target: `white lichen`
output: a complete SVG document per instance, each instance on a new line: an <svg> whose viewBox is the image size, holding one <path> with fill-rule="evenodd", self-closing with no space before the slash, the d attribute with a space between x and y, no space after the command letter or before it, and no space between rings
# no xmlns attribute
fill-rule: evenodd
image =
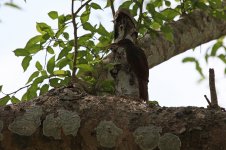
<svg viewBox="0 0 226 150"><path fill-rule="evenodd" d="M101 121L98 126L97 125L96 132L97 140L102 147L107 148L113 148L115 147L117 142L118 142L118 141L121 134L122 136L123 130L119 128L111 121Z"/></svg>
<svg viewBox="0 0 226 150"><path fill-rule="evenodd" d="M54 138L55 139L61 139L61 136L62 130L64 135L71 135L76 136L77 134L78 129L80 126L80 122L81 122L80 118L76 112L72 112L67 110L61 110L63 109L56 111L58 112L58 116L54 117L54 114L50 114L46 116L46 118L43 123L43 134L46 136L50 137L50 136Z"/></svg>
<svg viewBox="0 0 226 150"><path fill-rule="evenodd" d="M12 123L10 124L9 124L8 128L10 131L19 135L27 136L31 136L41 124L41 122L40 117L41 117L43 112L42 111L42 107L38 106L37 106L26 109L26 112L21 116L16 117Z"/></svg>
<svg viewBox="0 0 226 150"><path fill-rule="evenodd" d="M143 150L152 150L158 146L158 144L160 136L161 128L151 125L148 126L140 127L135 130L133 134L133 135L135 139L135 143L139 145L139 147Z"/></svg>
<svg viewBox="0 0 226 150"><path fill-rule="evenodd" d="M181 141L180 141L179 137L171 133L165 133L161 138L160 136L160 140L158 146L160 150L180 150L181 145Z"/></svg>

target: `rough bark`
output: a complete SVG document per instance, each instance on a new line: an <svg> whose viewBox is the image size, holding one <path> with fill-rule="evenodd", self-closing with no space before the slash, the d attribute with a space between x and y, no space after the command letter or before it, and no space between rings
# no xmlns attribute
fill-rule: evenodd
<svg viewBox="0 0 226 150"><path fill-rule="evenodd" d="M225 35L226 33L226 21L222 19L218 19L214 17L209 15L206 11L196 10L193 12L176 21L169 24L172 29L174 38L173 42L167 41L161 32L154 37L147 34L146 36L139 40L139 45L144 49L149 63L149 67L151 68L171 58L192 48L194 48L200 45Z"/></svg>
<svg viewBox="0 0 226 150"><path fill-rule="evenodd" d="M155 106L151 107L141 102L137 99L126 97L122 97L108 96L102 97L87 95L77 87L64 87L52 90L45 95L38 97L33 101L17 104L19 105L11 105L0 108L0 117L1 137L0 150L47 150L51 149L58 150L86 150L109 149L126 150L153 149L157 150L161 148L161 150L171 149L176 150L181 144L181 150L197 150L201 149L222 150L226 150L226 112L214 111L209 109L193 107L185 107L171 108Z"/></svg>

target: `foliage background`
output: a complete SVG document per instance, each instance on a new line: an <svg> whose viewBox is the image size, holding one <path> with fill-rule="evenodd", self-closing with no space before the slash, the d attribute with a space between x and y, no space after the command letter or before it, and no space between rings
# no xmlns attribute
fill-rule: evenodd
<svg viewBox="0 0 226 150"><path fill-rule="evenodd" d="M38 54L31 62L30 66L26 72L24 73L21 66L22 58L15 57L12 51L19 47L23 47L31 37L37 35L36 22L45 22L53 27L57 27L57 23L46 14L51 11L56 11L60 14L70 14L70 2L67 3L60 0L51 0L47 1L41 0L39 1L28 1L25 5L23 1L16 3L23 8L21 11L14 9L3 7L0 10L0 17L2 21L0 31L1 50L0 61L0 85L4 85L3 88L4 92L9 93L18 89L24 85L31 74L36 70L35 66L36 60L44 62L45 54ZM207 45L203 45L197 48L194 52L191 50L157 66L150 70L149 94L151 100L157 100L161 105L170 106L192 105L201 106L206 106L206 102L203 97L204 94L209 94L208 87L208 81L204 80L201 84L197 84L197 80L200 79L200 75L195 70L194 64L189 63L183 64L181 62L184 57L190 56L195 57L199 60L200 64L203 68L203 72L206 76L208 73L208 68L211 67L215 68L217 81L218 97L220 105L226 106L226 102L224 102L226 96L224 87L226 82L224 78L224 69L225 65L220 62L219 59L212 59L207 66L204 57L206 50L215 43L213 41ZM89 21L93 24L97 24L100 22L108 31L112 31L113 27L113 23L111 23L112 17L110 9L102 11L100 10L96 11L92 11ZM104 7L107 3L102 0L97 2L102 2ZM22 93L18 93L16 96L20 97ZM69 28L68 32L73 32ZM119 4L121 1L115 1Z"/></svg>

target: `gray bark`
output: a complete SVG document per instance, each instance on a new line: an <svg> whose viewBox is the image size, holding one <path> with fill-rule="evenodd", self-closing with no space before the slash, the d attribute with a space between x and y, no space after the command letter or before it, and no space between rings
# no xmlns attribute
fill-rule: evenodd
<svg viewBox="0 0 226 150"><path fill-rule="evenodd" d="M160 107L156 105L149 105L142 103L137 99L128 97L104 96L94 96L88 95L82 91L77 90L81 88L76 86L74 87L65 87L54 89L32 101L21 103L17 105L11 105L0 108L0 150L47 150L51 149L58 150L111 150L115 149L120 150L170 150L196 150L200 149L221 150L226 150L226 144L225 140L226 136L226 113L219 110L215 110L193 107L180 107L174 108Z"/></svg>
<svg viewBox="0 0 226 150"><path fill-rule="evenodd" d="M144 49L149 63L149 67L151 68L175 56L188 50L215 39L217 39L226 34L226 21L221 19L214 18L214 17L209 15L206 11L197 10L183 17L177 21L168 24L173 29L173 38L174 36L173 42L167 41L161 32L155 37L151 37L149 34L145 35L142 39L139 40L139 45Z"/></svg>

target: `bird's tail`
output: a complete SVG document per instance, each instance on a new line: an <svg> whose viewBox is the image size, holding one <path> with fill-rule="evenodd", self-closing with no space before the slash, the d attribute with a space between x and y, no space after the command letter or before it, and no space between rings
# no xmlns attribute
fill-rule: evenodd
<svg viewBox="0 0 226 150"><path fill-rule="evenodd" d="M148 101L148 81L142 80L138 80L139 84L139 97L144 100L147 101Z"/></svg>

